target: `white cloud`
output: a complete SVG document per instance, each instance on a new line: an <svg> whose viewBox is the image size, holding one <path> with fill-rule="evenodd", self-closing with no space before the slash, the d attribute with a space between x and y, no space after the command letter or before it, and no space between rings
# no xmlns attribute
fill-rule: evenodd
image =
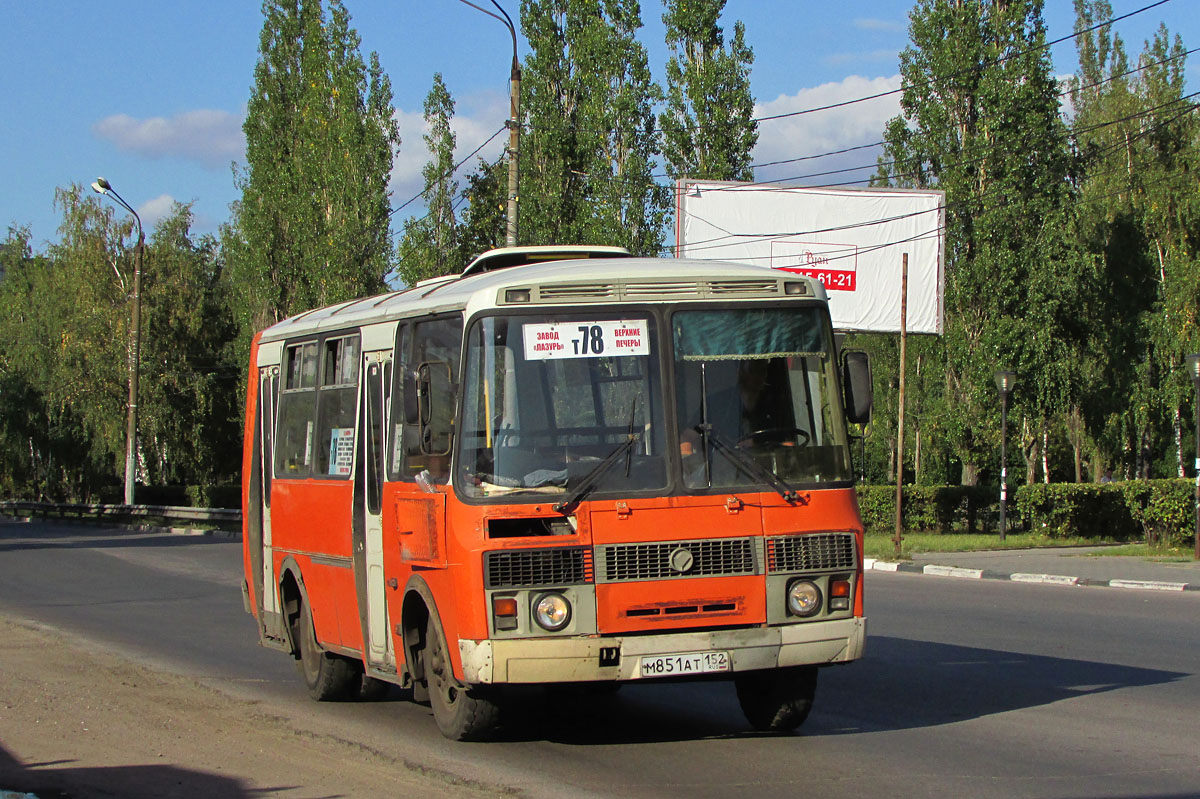
<svg viewBox="0 0 1200 799"><path fill-rule="evenodd" d="M160 221L170 215L176 202L175 198L168 194L163 194L142 204L138 208L138 215L142 219L144 227L147 232L154 229Z"/></svg>
<svg viewBox="0 0 1200 799"><path fill-rule="evenodd" d="M431 157L423 139L427 130L422 111L406 111L398 109L395 116L402 139L402 146L393 166L391 178L392 206L397 207L422 191L425 186L421 171ZM452 121L452 128L456 136L456 164L500 130L508 116L508 98L495 92L482 92L456 102L456 114ZM466 161L456 174L460 190L465 187L465 177L474 171L480 157L492 162L501 156L508 139L504 133L496 136L479 152ZM402 219L416 212L423 213L423 202L418 198L397 216Z"/></svg>
<svg viewBox="0 0 1200 799"><path fill-rule="evenodd" d="M112 115L97 122L92 126L93 135L110 142L120 149L152 158L176 158L197 163L209 169L227 169L231 161L243 161L245 145L241 116L222 110L201 109L182 113L169 118L159 117L137 119L125 114Z"/></svg>
<svg viewBox="0 0 1200 799"><path fill-rule="evenodd" d="M843 106L760 122L758 143L754 152L754 162L761 163L803 158L807 156L819 155L881 141L886 122L900 113L900 94L896 93ZM811 185L831 185L866 179L874 170L879 148L871 148L838 155L800 160L756 170L756 180L791 180ZM840 81L802 90L793 95L782 95L772 101L756 103L755 116L761 118L827 106L893 91L900 87L900 75L889 77L870 78L850 76ZM862 167L854 172L817 175L853 167Z"/></svg>

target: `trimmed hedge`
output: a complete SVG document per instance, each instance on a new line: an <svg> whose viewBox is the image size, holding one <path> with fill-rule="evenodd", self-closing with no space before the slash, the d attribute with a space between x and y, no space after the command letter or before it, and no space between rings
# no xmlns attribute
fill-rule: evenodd
<svg viewBox="0 0 1200 799"><path fill-rule="evenodd" d="M905 531L936 533L995 531L996 523L988 509L993 509L998 514L998 488L983 486L939 486L907 485L902 488L902 525ZM895 527L895 486L859 486L857 490L860 510L867 533L892 533Z"/></svg>
<svg viewBox="0 0 1200 799"><path fill-rule="evenodd" d="M1195 524L1194 483L1186 478L1101 484L1040 484L1009 487L1010 522L1052 538L1077 537L1134 540L1177 546L1193 539ZM929 533L997 532L999 507L999 488L994 486L929 486L907 485L903 487L903 526L905 531ZM857 490L861 515L868 533L891 534L895 524L895 486L859 486Z"/></svg>

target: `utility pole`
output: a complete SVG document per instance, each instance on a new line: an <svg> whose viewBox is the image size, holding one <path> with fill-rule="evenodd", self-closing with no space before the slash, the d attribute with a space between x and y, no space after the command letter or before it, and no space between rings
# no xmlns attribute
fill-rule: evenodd
<svg viewBox="0 0 1200 799"><path fill-rule="evenodd" d="M520 136L520 95L521 71L518 58L517 35L513 21L496 0L491 0L492 5L499 11L499 15L468 0L459 0L465 4L502 22L509 30L512 41L512 58L510 78L510 119L505 123L509 131L509 145L508 192L506 230L506 246L513 247L517 245L518 219L519 173L518 169Z"/></svg>
<svg viewBox="0 0 1200 799"><path fill-rule="evenodd" d="M905 399L906 377L907 301L908 267L908 253L903 253L902 261L900 319L899 378L897 449L896 460L895 524L894 537L894 557L899 561L902 551L902 490L904 465Z"/></svg>
<svg viewBox="0 0 1200 799"><path fill-rule="evenodd" d="M137 223L138 237L135 252L131 317L130 348L127 415L127 442L124 481L124 504L134 505L136 471L137 407L138 403L141 325L140 318L140 288L144 249L144 233L140 218L136 212L111 186L105 178L100 177L92 185L93 190L102 195L110 196L132 215Z"/></svg>

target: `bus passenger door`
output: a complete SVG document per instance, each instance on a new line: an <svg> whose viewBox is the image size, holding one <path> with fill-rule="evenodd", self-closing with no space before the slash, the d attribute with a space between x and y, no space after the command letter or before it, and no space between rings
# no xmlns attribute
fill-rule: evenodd
<svg viewBox="0 0 1200 799"><path fill-rule="evenodd" d="M395 659L386 606L381 514L385 456L386 416L392 369L390 352L364 353L360 425L361 454L355 478L355 527L361 529L362 538L355 542L355 566L361 617L363 625L364 657L368 665L387 671L395 671Z"/></svg>
<svg viewBox="0 0 1200 799"><path fill-rule="evenodd" d="M266 639L272 639L282 646L286 638L282 613L280 607L273 558L271 511L271 495L274 460L274 436L279 374L277 365L259 369L258 406L256 433L258 438L257 445L256 481L259 521L252 531L257 540L252 542L251 548L256 577L254 588L262 628Z"/></svg>

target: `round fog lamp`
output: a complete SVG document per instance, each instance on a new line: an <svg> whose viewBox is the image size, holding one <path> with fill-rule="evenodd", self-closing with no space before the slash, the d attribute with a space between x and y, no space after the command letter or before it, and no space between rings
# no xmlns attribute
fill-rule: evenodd
<svg viewBox="0 0 1200 799"><path fill-rule="evenodd" d="M787 604L789 612L796 616L805 617L813 615L820 609L822 598L820 590L813 582L805 580L799 580L792 583L787 589Z"/></svg>
<svg viewBox="0 0 1200 799"><path fill-rule="evenodd" d="M547 593L539 597L534 604L534 617L539 626L548 631L554 632L561 630L567 626L571 617L571 606L565 597L557 593Z"/></svg>

